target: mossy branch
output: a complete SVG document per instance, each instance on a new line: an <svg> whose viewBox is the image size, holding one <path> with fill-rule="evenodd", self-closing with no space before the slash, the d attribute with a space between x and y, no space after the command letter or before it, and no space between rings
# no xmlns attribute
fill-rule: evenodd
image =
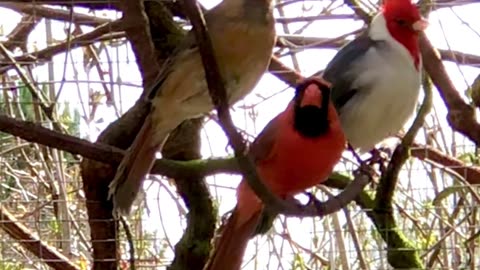
<svg viewBox="0 0 480 270"><path fill-rule="evenodd" d="M375 224L378 230L388 245L387 257L390 264L396 268L423 268L419 255L416 251L414 245L400 233L393 215L393 200L395 188L397 186L399 173L403 165L409 157L409 150L419 129L423 126L424 121L432 106L432 88L430 80L424 72L424 80L423 87L425 96L419 111L411 127L403 138L401 142L396 148L393 154L386 171L382 176L376 192L376 196L374 202L374 211L369 215L375 215L377 220Z"/></svg>

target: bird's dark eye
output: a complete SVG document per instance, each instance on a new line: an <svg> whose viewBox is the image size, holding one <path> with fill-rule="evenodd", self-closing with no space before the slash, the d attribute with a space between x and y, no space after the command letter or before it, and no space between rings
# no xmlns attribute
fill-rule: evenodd
<svg viewBox="0 0 480 270"><path fill-rule="evenodd" d="M400 26L407 26L407 21L403 19L395 19L395 22Z"/></svg>

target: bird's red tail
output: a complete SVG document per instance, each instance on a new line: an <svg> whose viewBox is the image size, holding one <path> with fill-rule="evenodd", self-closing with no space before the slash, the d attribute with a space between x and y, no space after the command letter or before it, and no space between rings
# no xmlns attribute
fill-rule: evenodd
<svg viewBox="0 0 480 270"><path fill-rule="evenodd" d="M253 215L249 215L249 218L245 219L241 212L236 207L223 229L221 236L216 242L213 253L210 257L210 259L204 270L240 270L245 250L249 240L254 232L259 220L261 211L256 211Z"/></svg>

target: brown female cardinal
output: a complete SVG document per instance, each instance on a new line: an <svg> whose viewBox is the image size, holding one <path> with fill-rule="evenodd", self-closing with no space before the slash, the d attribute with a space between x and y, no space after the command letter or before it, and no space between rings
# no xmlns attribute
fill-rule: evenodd
<svg viewBox="0 0 480 270"><path fill-rule="evenodd" d="M194 33L190 32L183 43L165 63L155 88L159 90L148 98L152 99L152 108L139 133L125 155L110 186L109 196L113 197L114 213L127 215L140 189L144 177L150 170L155 159L156 152L161 149L170 132L185 120L199 116L212 110L213 106L209 95L200 54L195 42ZM268 67L275 41L274 19L272 13L271 0L225 0L205 14L205 18L217 62L226 87L229 104L237 102L252 90Z"/></svg>
<svg viewBox="0 0 480 270"><path fill-rule="evenodd" d="M325 181L332 171L334 166L339 160L346 145L346 140L340 124L336 110L330 100L330 90L328 86L318 79L307 79L297 86L295 96L284 111L270 121L251 146L250 152L254 159L260 178L273 193L284 198L292 196L308 188ZM236 270L240 269L244 252L250 238L255 230L263 208L262 202L243 180L237 190L237 204L232 214L226 224L205 270Z"/></svg>

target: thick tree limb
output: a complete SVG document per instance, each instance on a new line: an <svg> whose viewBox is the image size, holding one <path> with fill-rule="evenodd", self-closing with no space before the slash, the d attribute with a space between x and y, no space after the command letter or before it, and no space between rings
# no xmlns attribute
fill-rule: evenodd
<svg viewBox="0 0 480 270"><path fill-rule="evenodd" d="M167 270L202 270L208 259L211 247L211 240L214 235L217 213L207 183L203 177L192 174L190 176L181 178L175 178L177 189L185 204L188 209L186 229L181 239L175 246L175 256L173 261ZM183 122L170 136L162 150L162 155L166 158L178 160L189 160L201 158L200 145L201 147L201 138L200 134L203 123L203 118L199 118Z"/></svg>
<svg viewBox="0 0 480 270"><path fill-rule="evenodd" d="M142 55L136 55L139 67L144 74L157 74L156 70L177 45L180 38L170 31L171 27L163 26L163 22L172 21L172 16L163 6L160 2L145 2L145 11L149 16L150 22L157 26L155 31L151 31L140 0L124 0L120 6L124 9L125 20L131 25L127 25L126 30L131 41L134 52ZM92 228L92 240L100 243L94 251L94 258L103 258L111 260L104 262L97 260L94 265L94 269L102 270L107 269L116 269L116 229L112 217L112 202L107 200L108 186L115 174L116 166L107 165L93 160L85 159L81 164L85 192L89 194L87 202L87 208L89 213L90 225L96 223L95 231ZM100 135L97 141L123 149L129 147L141 127L146 116L149 112L150 104L142 96L132 108L130 108L120 119L110 124ZM144 94L154 82L154 75L143 76ZM162 48L161 53L152 52L150 33L155 43L155 48ZM162 45L155 42L160 37L169 37ZM102 250L102 244L109 250ZM151 61L159 61L154 63Z"/></svg>
<svg viewBox="0 0 480 270"><path fill-rule="evenodd" d="M0 115L0 131L19 137L25 140L83 156L83 157L110 164L115 165L121 161L123 154L123 150L107 145L100 143L94 143L68 135L59 133L43 127L35 123L17 120L9 117ZM156 161L151 173L163 175L172 178L201 177L221 173L238 173L239 169L234 159L213 159L199 160L183 162L164 159L161 159ZM454 171L465 178L466 181L472 184L478 184L480 177L480 168L465 165L462 161L451 157L437 150L427 146L414 144L411 150L411 155L417 158L434 162L449 169Z"/></svg>
<svg viewBox="0 0 480 270"><path fill-rule="evenodd" d="M460 160L450 156L432 147L424 145L414 144L410 150L410 154L418 159L433 162L447 169L455 172L459 175L465 179L465 181L473 185L476 185L480 184L480 168L473 166L467 166Z"/></svg>
<svg viewBox="0 0 480 270"><path fill-rule="evenodd" d="M269 207L273 207L282 204L281 200L271 193L265 185L260 181L254 165L251 159L245 155L247 148L242 137L238 132L231 118L224 81L220 74L217 62L213 53L213 49L203 15L198 5L196 0L184 0L185 11L191 22L200 53L205 72L206 79L210 96L217 112L220 124L223 130L229 139L229 143L232 147L240 167L245 178L250 186L264 203Z"/></svg>
<svg viewBox="0 0 480 270"><path fill-rule="evenodd" d="M425 70L427 71L438 90L448 110L447 120L452 129L467 137L477 145L480 145L480 124L476 121L475 114L475 109L464 101L450 79L440 58L426 36L423 33L420 37L420 47Z"/></svg>
<svg viewBox="0 0 480 270"><path fill-rule="evenodd" d="M14 29L7 36L8 40L3 43L3 44L8 51L13 51L17 46L26 51L26 43L29 35L33 30L40 20L40 18L34 16L28 15L23 15L20 21Z"/></svg>
<svg viewBox="0 0 480 270"><path fill-rule="evenodd" d="M122 20L124 22L123 27L128 39L132 45L132 49L136 57L138 67L143 79L143 85L145 89L151 87L150 83L154 82L159 72L160 67L155 56L156 54L150 31L149 21L145 13L143 1L139 0L123 0L120 6L124 13Z"/></svg>
<svg viewBox="0 0 480 270"><path fill-rule="evenodd" d="M301 74L292 69L289 68L278 59L277 57L273 56L271 60L268 68L270 72L285 83L293 87L300 81L305 78L301 75Z"/></svg>
<svg viewBox="0 0 480 270"><path fill-rule="evenodd" d="M104 269L110 270L117 269L117 234L115 222L112 215L112 205L111 201L107 200L108 186L114 175L116 166L114 167L91 160L84 160L81 165L83 182L92 241L94 264L93 269L103 270ZM158 71L158 64L155 59L149 31L149 25L144 12L143 1L137 0L127 0L117 3L123 10L123 18L119 21L106 24L110 25L114 23L118 24L116 29L109 27L102 26L97 28L97 33L102 27L109 32L121 29L125 31L131 43L140 71L143 75L143 83L144 87L148 87L152 82ZM122 143L130 144L139 129L148 110L148 106L143 106L142 101L138 103L141 107L139 111L133 114L134 119L129 119L132 114L125 114L119 121L133 120L125 123L129 126L125 132L132 132L130 136L123 138L118 138L119 133L115 134L115 124L111 124L99 137L98 141L122 147ZM138 107L134 107L129 112L136 112ZM133 262L136 258L130 258Z"/></svg>
<svg viewBox="0 0 480 270"><path fill-rule="evenodd" d="M33 254L43 262L54 269L71 270L77 270L81 269L78 267L61 253L38 238L26 227L22 224L4 207L0 205L0 226L9 236L18 241L20 245Z"/></svg>

